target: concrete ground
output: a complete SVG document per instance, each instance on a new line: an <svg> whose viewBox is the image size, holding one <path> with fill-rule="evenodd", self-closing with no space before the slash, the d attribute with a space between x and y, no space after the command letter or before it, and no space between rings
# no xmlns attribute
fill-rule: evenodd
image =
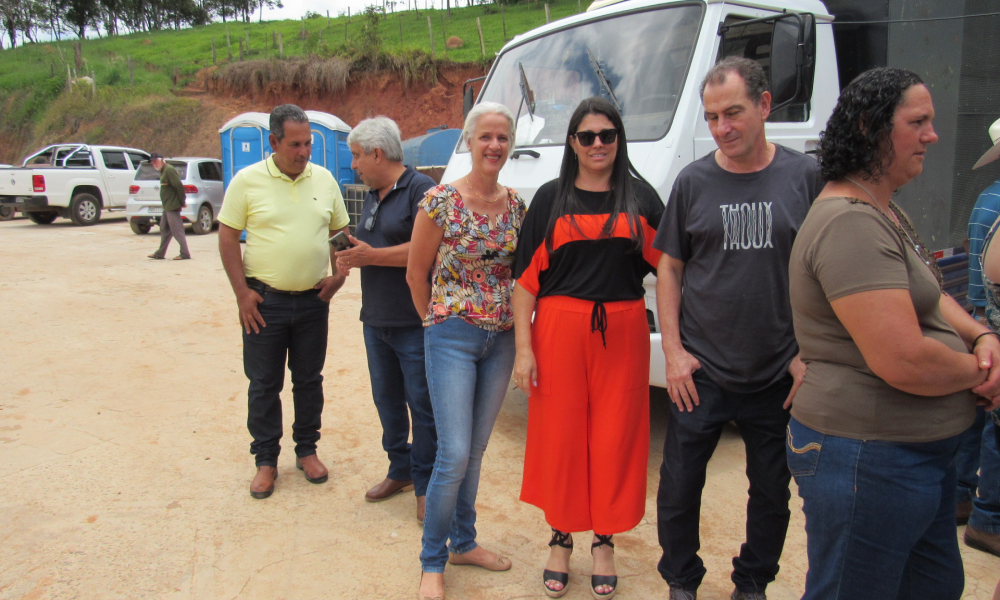
<svg viewBox="0 0 1000 600"><path fill-rule="evenodd" d="M359 317L360 289L356 274L333 301L325 386L327 402L319 451L332 473L326 485L312 485L295 469L290 437L291 401L285 404L286 442L275 494L265 501L251 500L247 489L254 470L246 427L246 390L236 306L216 251L216 234L188 237L194 261L148 261L158 237L134 235L120 217L83 229L61 219L47 227L21 219L0 223L0 355L4 364L0 384L0 599L139 598L214 599L415 598L418 580L420 535L412 492L379 504L365 503L364 492L385 475L387 463L380 445L381 430L372 403ZM549 533L539 510L518 501L525 432L526 397L511 389L486 454L479 498L479 541L512 557L514 568L505 574L452 566L446 573L448 598L479 599L544 598L540 581ZM709 571L699 597L708 600L729 598L731 558L742 540L746 492L742 446L735 431L727 431L711 465L702 514L702 552ZM654 395L646 519L633 532L616 536L621 598L665 598L667 589L656 571L655 493L666 414L664 394ZM802 595L806 565L802 507L793 493L792 519L778 580L767 589L772 600L789 600ZM1000 575L1000 559L962 546L967 578L966 598L989 599ZM590 560L582 543L573 556L569 599L588 598Z"/></svg>

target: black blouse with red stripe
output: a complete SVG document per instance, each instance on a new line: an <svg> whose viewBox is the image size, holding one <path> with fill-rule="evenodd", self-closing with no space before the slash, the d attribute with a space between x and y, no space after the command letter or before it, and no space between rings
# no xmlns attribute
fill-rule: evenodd
<svg viewBox="0 0 1000 600"><path fill-rule="evenodd" d="M612 207L612 192L593 192L576 189L578 197L587 209L574 216L576 228L565 214L560 217L553 232L552 251L547 250L545 240L549 219L557 194L558 180L549 181L539 189L532 200L521 228L514 265L514 276L520 286L536 297L565 296L596 302L606 302L641 299L644 295L642 280L649 273L654 272L661 253L651 247L664 207L656 191L646 183L633 179L633 185L640 207L640 223L643 233L643 249L641 253L633 250L626 216L620 214L610 237L600 238L600 233L610 215Z"/></svg>

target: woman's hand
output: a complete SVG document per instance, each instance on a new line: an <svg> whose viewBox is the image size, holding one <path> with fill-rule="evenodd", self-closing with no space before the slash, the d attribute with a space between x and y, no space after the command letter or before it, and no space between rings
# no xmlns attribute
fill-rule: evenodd
<svg viewBox="0 0 1000 600"><path fill-rule="evenodd" d="M1000 339L995 335L982 335L976 342L973 351L977 358L980 369L989 372L986 381L972 389L973 393L988 399L1000 396Z"/></svg>
<svg viewBox="0 0 1000 600"><path fill-rule="evenodd" d="M531 387L537 387L537 367L535 358L532 350L528 349L516 351L514 367L514 378L516 385L526 393L530 395L531 391Z"/></svg>

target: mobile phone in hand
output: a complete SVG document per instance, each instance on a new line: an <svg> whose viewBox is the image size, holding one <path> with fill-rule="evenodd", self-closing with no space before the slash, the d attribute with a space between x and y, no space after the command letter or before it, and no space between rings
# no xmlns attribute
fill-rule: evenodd
<svg viewBox="0 0 1000 600"><path fill-rule="evenodd" d="M330 244L337 252L353 247L346 233L344 232L339 232L329 239Z"/></svg>

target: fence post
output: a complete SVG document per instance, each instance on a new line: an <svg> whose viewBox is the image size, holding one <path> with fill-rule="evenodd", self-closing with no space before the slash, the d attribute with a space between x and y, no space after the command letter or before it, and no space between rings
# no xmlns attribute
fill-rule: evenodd
<svg viewBox="0 0 1000 600"><path fill-rule="evenodd" d="M484 39L481 24L480 17L477 17L476 20L479 37L481 46L482 55L485 59L486 54L485 49Z"/></svg>
<svg viewBox="0 0 1000 600"><path fill-rule="evenodd" d="M78 41L73 43L75 68L79 71L83 67L82 52L81 43Z"/></svg>
<svg viewBox="0 0 1000 600"><path fill-rule="evenodd" d="M227 51L228 61L232 61L231 40L228 25L226 25L225 30L226 28Z"/></svg>
<svg viewBox="0 0 1000 600"><path fill-rule="evenodd" d="M581 13L582 11L581 0L578 0L578 13Z"/></svg>
<svg viewBox="0 0 1000 600"><path fill-rule="evenodd" d="M327 30L330 26L330 12L331 11L327 10L327 20L328 18L327 25Z"/></svg>
<svg viewBox="0 0 1000 600"><path fill-rule="evenodd" d="M174 65L173 70L173 85L176 87L178 83L179 78L178 67Z"/></svg>
<svg viewBox="0 0 1000 600"><path fill-rule="evenodd" d="M71 67L67 62L67 70L66 91L69 92L72 90L72 84Z"/></svg>
<svg viewBox="0 0 1000 600"><path fill-rule="evenodd" d="M508 41L506 29L505 14L505 5L502 1L500 5L501 7L501 14L502 20L503 30L504 44Z"/></svg>
<svg viewBox="0 0 1000 600"><path fill-rule="evenodd" d="M403 41L403 34L402 19L402 15L401 13L397 15L398 17L399 30L400 38L400 43L402 47Z"/></svg>
<svg viewBox="0 0 1000 600"><path fill-rule="evenodd" d="M347 22L350 23L351 21L351 16L350 7L348 7L347 14L347 18L348 16Z"/></svg>
<svg viewBox="0 0 1000 600"><path fill-rule="evenodd" d="M427 20L429 32L431 53L432 59L436 58L435 57L434 41L432 27L432 21L430 16L428 14Z"/></svg>
<svg viewBox="0 0 1000 600"><path fill-rule="evenodd" d="M546 23L547 25L550 21L550 8L549 3L545 2L544 5Z"/></svg>
<svg viewBox="0 0 1000 600"><path fill-rule="evenodd" d="M96 76L93 70L92 69L90 73L92 93L92 97L96 96Z"/></svg>
<svg viewBox="0 0 1000 600"><path fill-rule="evenodd" d="M250 34L248 29L246 30L245 31L245 46L246 54L249 55L250 53Z"/></svg>
<svg viewBox="0 0 1000 600"><path fill-rule="evenodd" d="M278 31L277 35L277 39L279 52L279 58L283 58L283 40L282 33Z"/></svg>
<svg viewBox="0 0 1000 600"><path fill-rule="evenodd" d="M133 61L131 56L129 54L128 59L128 66L129 70L130 86L134 86L134 80ZM213 65L214 63L214 37L213 39Z"/></svg>
<svg viewBox="0 0 1000 600"><path fill-rule="evenodd" d="M349 21L347 21L344 23L345 27L345 36L344 38L346 43L348 40L348 29Z"/></svg>
<svg viewBox="0 0 1000 600"><path fill-rule="evenodd" d="M441 12L440 14L442 26L443 47L446 52L447 46L447 37L445 23L445 19L444 12Z"/></svg>
<svg viewBox="0 0 1000 600"><path fill-rule="evenodd" d="M216 53L215 38L213 37L211 41L212 61L213 65L217 64L216 57Z"/></svg>
<svg viewBox="0 0 1000 600"><path fill-rule="evenodd" d="M242 61L244 60L244 50L243 41L241 38L239 41L238 39L239 49L239 60Z"/></svg>

